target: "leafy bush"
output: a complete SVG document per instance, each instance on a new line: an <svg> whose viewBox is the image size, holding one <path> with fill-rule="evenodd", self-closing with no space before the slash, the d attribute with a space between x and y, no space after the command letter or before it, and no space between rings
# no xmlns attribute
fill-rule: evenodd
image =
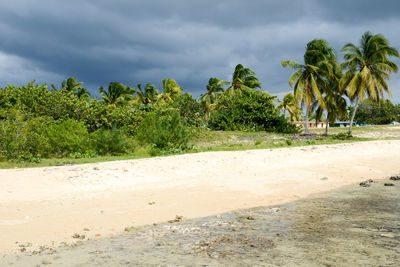
<svg viewBox="0 0 400 267"><path fill-rule="evenodd" d="M186 93L176 97L173 102L167 102L166 104L170 107L174 108L179 111L180 116L187 126L200 126L202 121L202 117L204 116L204 113L201 108L201 104L194 99L190 94Z"/></svg>
<svg viewBox="0 0 400 267"><path fill-rule="evenodd" d="M123 131L115 128L111 129L106 129L104 128L90 134L90 147L96 152L100 155L116 155L125 153L133 149L133 145Z"/></svg>
<svg viewBox="0 0 400 267"><path fill-rule="evenodd" d="M267 131L289 133L296 133L298 130L295 125L289 124L283 116L279 114L279 112L272 102L276 98L263 91L259 90L243 88L234 92L225 92L218 101L218 105L222 107L211 114L208 125L211 129L218 130L228 130Z"/></svg>
<svg viewBox="0 0 400 267"><path fill-rule="evenodd" d="M178 111L172 109L162 111L155 111L150 113L139 126L137 137L138 141L142 144L151 144L153 154L158 154L158 152L164 152L168 151L172 153L179 151L183 151L189 148L189 135L188 130L181 118Z"/></svg>
<svg viewBox="0 0 400 267"><path fill-rule="evenodd" d="M395 106L388 100L385 101L381 100L380 103L375 103L370 100L365 100L359 104L354 120L359 123L374 124L388 124L394 121L400 121L400 105Z"/></svg>
<svg viewBox="0 0 400 267"><path fill-rule="evenodd" d="M10 159L14 159L29 160L31 158L45 157L49 155L50 146L48 138L46 134L46 128L48 124L48 118L41 117L25 120L24 116L19 113L8 119L0 121L0 155L5 158Z"/></svg>
<svg viewBox="0 0 400 267"><path fill-rule="evenodd" d="M76 152L83 152L86 150L87 142L89 136L86 128L83 122L79 122L72 119L67 120L54 122L49 125L46 132L48 137L51 148L52 154L59 156L66 156L71 153Z"/></svg>

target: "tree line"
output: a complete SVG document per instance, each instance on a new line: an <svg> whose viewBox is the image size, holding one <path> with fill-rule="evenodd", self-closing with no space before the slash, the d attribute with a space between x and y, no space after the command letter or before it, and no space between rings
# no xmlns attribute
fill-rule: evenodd
<svg viewBox="0 0 400 267"><path fill-rule="evenodd" d="M49 88L46 84L38 85L33 81L24 86L16 86L10 85L0 89L0 160L19 160L24 161L50 157L92 157L100 155L110 155L125 154L144 147L150 150L150 154L160 154L177 153L193 149L189 138L206 129L219 130L269 131L274 132L293 133L298 132L297 128L288 122L275 105L276 98L261 90L261 84L253 71L239 63L232 74L232 81L225 81L210 77L207 87L207 92L197 99L187 92L173 79L163 79L160 91L152 84L128 86L118 82L112 82L106 87L100 86L99 91L103 99L92 98L88 90L74 77L64 80L59 87L53 84Z"/></svg>

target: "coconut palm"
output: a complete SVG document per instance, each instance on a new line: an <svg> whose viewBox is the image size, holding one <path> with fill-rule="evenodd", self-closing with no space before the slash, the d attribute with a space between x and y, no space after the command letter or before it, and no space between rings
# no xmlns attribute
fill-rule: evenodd
<svg viewBox="0 0 400 267"><path fill-rule="evenodd" d="M305 133L310 134L309 130L308 119L312 103L318 102L323 110L325 107L325 101L323 95L324 92L328 93L329 89L328 81L334 74L334 70L337 65L333 49L328 44L324 39L314 39L307 44L307 48L304 57L304 64L289 60L282 60L282 67L289 67L295 70L289 79L290 86L294 88L294 95L297 101L306 109L305 120Z"/></svg>
<svg viewBox="0 0 400 267"><path fill-rule="evenodd" d="M163 93L159 94L158 97L161 102L164 102L173 101L175 97L180 96L183 90L184 89L180 86L179 86L175 80L171 79L167 78L169 79L163 79L162 82L162 87Z"/></svg>
<svg viewBox="0 0 400 267"><path fill-rule="evenodd" d="M217 102L218 97L220 92L224 92L224 88L223 86L230 83L229 81L220 80L217 78L210 78L207 87L206 85L207 91L207 93L201 95L200 100L203 108L205 112L206 118L208 121L210 114L211 111L216 109L218 105Z"/></svg>
<svg viewBox="0 0 400 267"><path fill-rule="evenodd" d="M101 95L102 95L103 99L107 104L114 105L121 105L125 103L131 99L133 91L130 87L126 86L121 83L117 82L111 82L108 87L106 92L103 86L98 87Z"/></svg>
<svg viewBox="0 0 400 267"><path fill-rule="evenodd" d="M245 68L242 64L238 64L235 68L234 72L232 76L232 81L231 86L227 89L230 90L239 90L243 88L244 87L250 88L252 89L261 88L261 82L255 77L255 73L250 69L249 68Z"/></svg>
<svg viewBox="0 0 400 267"><path fill-rule="evenodd" d="M325 105L325 102L322 95L322 87L325 86L323 78L319 76L321 76L319 67L308 64L302 64L294 61L288 60L282 60L282 67L289 67L295 70L289 79L289 84L294 90L294 95L297 101L299 101L306 110L305 119L305 133L310 134L309 130L308 119L309 114L311 105L314 101L318 101L324 109Z"/></svg>
<svg viewBox="0 0 400 267"><path fill-rule="evenodd" d="M381 34L372 35L368 30L362 36L358 46L348 42L340 51L345 52L344 57L345 61L342 65L343 69L347 70L340 82L341 91L347 89L347 93L350 99L354 103L354 108L352 112L350 123L349 133L352 134L352 126L359 102L363 100L367 97L375 102L379 102L379 98L384 98L385 91L391 97L391 92L386 80L390 79L390 73L398 73L398 66L393 62L388 59L388 57L399 57L399 53L397 49L389 45L389 41Z"/></svg>
<svg viewBox="0 0 400 267"><path fill-rule="evenodd" d="M278 108L285 116L286 118L286 110L289 114L289 120L292 121L296 121L300 120L301 109L300 108L295 98L292 93L289 93L284 96L283 101L279 101L278 99Z"/></svg>
<svg viewBox="0 0 400 267"><path fill-rule="evenodd" d="M141 84L138 84L137 87L139 89L133 89L133 91L137 96L137 101L141 103L146 106L150 104L153 104L158 101L157 100L158 91L155 86L155 85L148 83L142 91Z"/></svg>

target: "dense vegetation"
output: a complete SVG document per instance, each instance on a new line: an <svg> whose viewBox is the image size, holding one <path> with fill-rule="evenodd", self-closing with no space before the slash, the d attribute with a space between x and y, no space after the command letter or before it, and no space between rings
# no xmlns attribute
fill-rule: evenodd
<svg viewBox="0 0 400 267"><path fill-rule="evenodd" d="M118 155L132 152L139 147L147 149L152 155L170 153L178 153L192 149L190 138L195 134L208 128L225 130L238 129L249 131L266 130L273 132L297 132L297 128L289 124L274 105L275 98L267 93L257 89L261 84L250 69L237 65L228 89L222 86L228 84L216 78L211 78L207 94L196 100L172 79L162 80L161 94L153 84L147 84L143 87L139 84L135 87L130 87L117 82L111 82L107 88L100 87L101 100L91 98L89 92L73 77L63 81L60 88L52 85L50 90L46 85L38 85L32 82L25 86L10 86L0 89L0 160L38 161L42 158L55 157L94 157L100 155Z"/></svg>
<svg viewBox="0 0 400 267"><path fill-rule="evenodd" d="M314 39L307 44L303 63L287 60L282 61L282 67L292 67L295 71L288 80L294 90L294 94L288 93L281 101L261 89L262 85L252 70L239 64L235 68L230 82L213 77L209 79L205 92L198 100L188 93L173 79L163 79L160 91L152 84L130 86L117 82L112 82L106 87L99 88L102 99L92 98L83 84L73 77L64 80L59 88L52 84L49 89L46 84L38 85L32 82L24 86L10 86L0 89L0 160L11 160L36 162L49 157L89 158L101 155L119 155L133 152L138 149L146 149L152 155L184 152L195 149L190 141L200 132L208 130L237 131L265 131L279 133L296 133L300 130L288 121L300 120L302 115L306 122L305 133L309 134L308 119L334 121L339 119L378 124L389 123L400 118L399 106L395 106L389 101L383 101L385 91L390 95L390 90L386 82L392 72L398 72L398 66L387 58L400 55L381 34L376 35L366 32L361 38L359 46L348 43L343 48L345 61L340 65L334 51L324 39Z"/></svg>

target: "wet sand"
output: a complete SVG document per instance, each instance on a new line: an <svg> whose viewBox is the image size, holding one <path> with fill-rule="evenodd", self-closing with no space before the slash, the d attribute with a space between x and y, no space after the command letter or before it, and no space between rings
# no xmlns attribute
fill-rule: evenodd
<svg viewBox="0 0 400 267"><path fill-rule="evenodd" d="M334 192L285 204L238 210L213 216L187 220L179 217L167 223L137 227L127 227L124 233L103 238L75 242L58 247L45 247L31 251L29 245L25 249L26 244L20 244L22 250L27 249L23 253L3 255L0 259L0 266L131 266L289 266L397 266L400 261L400 181L382 180L366 184L370 187L362 187L357 184L344 187ZM390 182L395 186L384 186ZM81 231L80 236L89 232Z"/></svg>

